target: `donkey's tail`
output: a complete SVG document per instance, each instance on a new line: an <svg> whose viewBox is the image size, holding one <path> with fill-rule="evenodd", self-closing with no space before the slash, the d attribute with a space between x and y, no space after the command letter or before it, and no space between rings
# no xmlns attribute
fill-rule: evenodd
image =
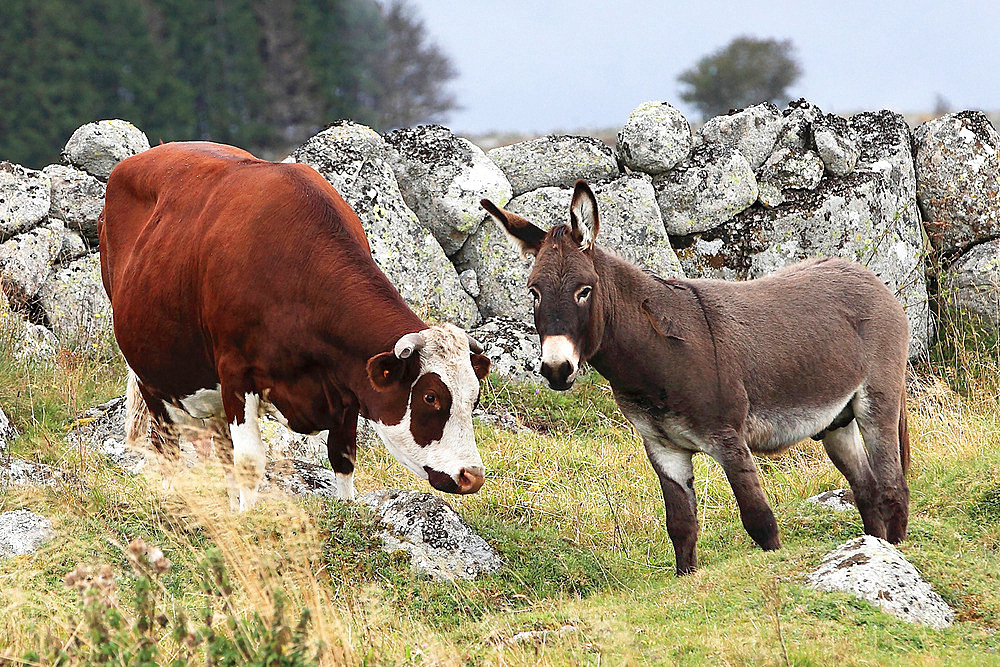
<svg viewBox="0 0 1000 667"><path fill-rule="evenodd" d="M132 369L128 367L128 379L125 399L126 411L125 425L126 445L131 448L143 448L144 442L149 437L150 419L150 413L147 405L140 392L138 378Z"/></svg>
<svg viewBox="0 0 1000 667"><path fill-rule="evenodd" d="M907 418L906 397L905 385L900 402L899 429L900 462L903 474L906 475L910 464L910 448Z"/></svg>

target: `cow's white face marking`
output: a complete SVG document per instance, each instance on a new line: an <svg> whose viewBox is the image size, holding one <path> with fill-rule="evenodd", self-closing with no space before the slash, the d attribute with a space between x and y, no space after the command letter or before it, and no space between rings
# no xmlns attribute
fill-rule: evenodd
<svg viewBox="0 0 1000 667"><path fill-rule="evenodd" d="M551 335L545 337L542 342L542 350L541 363L552 368L557 368L565 362L569 362L572 371L566 379L567 384L571 383L576 379L579 369L579 360L580 356L573 341L564 335Z"/></svg>
<svg viewBox="0 0 1000 667"><path fill-rule="evenodd" d="M451 408L440 438L422 447L416 440L411 429L413 395L408 396L406 412L399 423L390 425L377 421L373 423L388 451L403 465L421 479L428 480L427 467L444 474L457 481L463 469L470 469L482 474L483 463L477 448L473 431L472 412L479 393L480 384L470 361L470 351L467 334L451 324L431 327L421 332L426 342L419 351L420 371L410 390L428 373L436 373L451 393Z"/></svg>
<svg viewBox="0 0 1000 667"><path fill-rule="evenodd" d="M260 408L260 397L254 393L247 393L245 397L243 423L239 424L237 418L229 425L233 444L233 471L239 491L239 511L250 510L256 502L259 484L263 475L266 462L266 454L261 438L257 419Z"/></svg>

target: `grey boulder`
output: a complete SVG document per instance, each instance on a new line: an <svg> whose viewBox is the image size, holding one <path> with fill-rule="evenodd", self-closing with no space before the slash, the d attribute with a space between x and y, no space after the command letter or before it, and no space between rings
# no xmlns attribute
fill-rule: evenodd
<svg viewBox="0 0 1000 667"><path fill-rule="evenodd" d="M314 496L338 499L336 476L333 470L308 462L292 459L281 459L268 462L265 467L265 476L260 489L264 493L271 487L275 487L292 496Z"/></svg>
<svg viewBox="0 0 1000 667"><path fill-rule="evenodd" d="M113 340L111 307L101 279L100 258L98 254L90 254L73 262L51 275L39 292L39 301L53 332L63 346L71 349L102 354L113 348Z"/></svg>
<svg viewBox="0 0 1000 667"><path fill-rule="evenodd" d="M974 246L955 260L943 273L940 278L939 297L942 303L950 307L971 313L996 326L1000 324L1000 238Z"/></svg>
<svg viewBox="0 0 1000 667"><path fill-rule="evenodd" d="M615 177L620 173L613 151L604 143L591 137L562 135L550 135L495 148L487 152L488 157L503 171L510 183L513 197L541 187L558 186L571 186L578 178L590 181ZM493 202L502 207L505 203L490 197Z"/></svg>
<svg viewBox="0 0 1000 667"><path fill-rule="evenodd" d="M838 489L829 491L807 498L807 502L819 505L835 511L851 511L857 509L854 500L853 492L848 489Z"/></svg>
<svg viewBox="0 0 1000 667"><path fill-rule="evenodd" d="M520 319L503 316L488 319L470 331L470 335L483 345L484 352L491 360L491 372L509 380L538 384L542 384L542 378L536 371L541 355L538 335L533 326Z"/></svg>
<svg viewBox="0 0 1000 667"><path fill-rule="evenodd" d="M17 430L6 415L0 406L0 454L6 452L13 440L17 438L19 434Z"/></svg>
<svg viewBox="0 0 1000 667"><path fill-rule="evenodd" d="M30 511L21 509L9 511L0 514L0 558L31 554L55 536L55 532L50 521L46 518Z"/></svg>
<svg viewBox="0 0 1000 667"><path fill-rule="evenodd" d="M65 240L65 227L60 223L50 223L14 237L0 244L0 285L11 305L19 309L24 308L36 295L45 283L53 266L62 254Z"/></svg>
<svg viewBox="0 0 1000 667"><path fill-rule="evenodd" d="M763 103L710 119L703 125L698 134L705 143L722 145L739 151L746 159L753 171L757 170L766 160L774 148L784 124L782 113L772 103Z"/></svg>
<svg viewBox="0 0 1000 667"><path fill-rule="evenodd" d="M57 488L80 484L79 480L73 475L53 466L12 458L6 461L0 460L0 490L12 487L44 487Z"/></svg>
<svg viewBox="0 0 1000 667"><path fill-rule="evenodd" d="M768 158L756 174L759 192L758 196L761 203L768 208L773 208L786 201L785 192L790 189L815 189L819 184L824 172L824 164L815 151L792 148L779 148Z"/></svg>
<svg viewBox="0 0 1000 667"><path fill-rule="evenodd" d="M819 568L807 576L807 582L810 587L823 591L844 591L861 598L889 613L909 622L923 624L935 629L947 628L954 620L954 612L922 577L915 567L907 561L898 549L882 539L867 535L847 542L825 556Z"/></svg>
<svg viewBox="0 0 1000 667"><path fill-rule="evenodd" d="M381 490L363 495L358 501L374 509L375 518L385 529L382 533L383 547L386 552L402 551L410 555L411 568L438 581L472 580L483 574L495 573L503 566L498 553L481 537L441 498L427 493L399 490Z"/></svg>
<svg viewBox="0 0 1000 667"><path fill-rule="evenodd" d="M117 119L92 122L78 128L73 134L63 149L62 156L70 164L106 182L112 170L117 163L131 156L149 149L150 145L146 135L128 121Z"/></svg>
<svg viewBox="0 0 1000 667"><path fill-rule="evenodd" d="M666 233L672 236L684 236L706 231L719 225L748 208L758 199L759 190L752 166L738 149L722 144L704 144L693 151L691 157L670 171L653 177L653 185Z"/></svg>
<svg viewBox="0 0 1000 667"><path fill-rule="evenodd" d="M332 125L308 140L291 155L294 160L313 167L335 188L359 216L368 239L375 262L418 315L447 321L467 327L479 319L474 301L462 288L457 273L432 233L424 227L404 201L391 166L385 158L389 150L384 138L369 128L347 120Z"/></svg>
<svg viewBox="0 0 1000 667"><path fill-rule="evenodd" d="M98 241L97 222L103 208L106 184L82 170L63 165L50 165L41 170L49 177L51 184L51 201L50 216L64 221L68 227L82 234L95 249Z"/></svg>
<svg viewBox="0 0 1000 667"><path fill-rule="evenodd" d="M820 108L804 99L804 97L789 103L788 107L782 112L782 119L774 149L781 148L794 148L803 150L815 147L812 138L812 124L824 115Z"/></svg>
<svg viewBox="0 0 1000 667"><path fill-rule="evenodd" d="M854 168L860 156L860 148L858 147L856 134L845 118L831 114L827 114L813 121L811 125L811 131L812 143L823 163L827 173L834 176L843 176L849 174Z"/></svg>
<svg viewBox="0 0 1000 667"><path fill-rule="evenodd" d="M632 171L640 171L651 174L658 174L669 170L688 157L692 148L693 140L690 125L682 113L666 102L652 101L640 105L632 111L617 137L617 152L623 164Z"/></svg>
<svg viewBox="0 0 1000 667"><path fill-rule="evenodd" d="M964 111L937 118L920 125L913 134L916 142L915 160L917 179L917 197L928 223L929 236L936 247L947 253L961 251L974 244L1000 236L1000 135L981 111Z"/></svg>
<svg viewBox="0 0 1000 667"><path fill-rule="evenodd" d="M42 221L49 211L51 204L51 186L49 177L41 171L32 170L9 162L0 162L0 241L4 241L12 236L31 229Z"/></svg>
<svg viewBox="0 0 1000 667"><path fill-rule="evenodd" d="M385 139L390 149L387 155L406 205L411 209L423 226L431 231L447 255L453 255L484 220L484 214L479 202L487 197L502 207L511 197L511 186L503 171L476 146L466 139L458 137L439 124L397 130L386 135Z"/></svg>

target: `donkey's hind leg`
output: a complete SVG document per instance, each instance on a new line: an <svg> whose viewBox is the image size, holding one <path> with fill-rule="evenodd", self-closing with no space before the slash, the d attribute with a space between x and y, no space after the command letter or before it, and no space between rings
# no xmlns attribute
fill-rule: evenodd
<svg viewBox="0 0 1000 667"><path fill-rule="evenodd" d="M885 539L886 531L879 504L879 490L864 447L856 420L852 420L847 426L827 431L823 437L823 445L832 462L848 481L863 522L865 533Z"/></svg>
<svg viewBox="0 0 1000 667"><path fill-rule="evenodd" d="M878 504L885 527L885 539L894 544L905 539L908 520L909 502L909 491L900 460L900 391L894 391L887 394L874 394L862 399L855 399L855 413L879 494Z"/></svg>
<svg viewBox="0 0 1000 667"><path fill-rule="evenodd" d="M722 466L736 498L744 528L754 541L764 550L775 550L781 547L777 524L772 510L767 501L760 483L757 466L745 441L734 430L716 436L713 440L715 447L711 454Z"/></svg>

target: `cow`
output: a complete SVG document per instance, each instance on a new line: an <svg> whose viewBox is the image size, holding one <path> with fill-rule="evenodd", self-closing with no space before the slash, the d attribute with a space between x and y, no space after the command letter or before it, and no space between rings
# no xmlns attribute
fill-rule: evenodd
<svg viewBox="0 0 1000 667"><path fill-rule="evenodd" d="M586 361L609 381L619 408L641 436L648 457L659 478L678 575L693 572L697 566L696 543L698 530L692 454L707 453L720 463L732 487L746 532L766 551L781 548L777 524L761 488L752 452L775 454L808 437L821 439L829 456L851 485L866 533L897 543L906 536L909 495L905 474L910 459L904 388L908 351L908 322L900 303L872 271L856 263L832 258L808 260L759 279L741 282L701 279L660 279L595 244L601 223L596 200L587 183L578 181L571 200L568 225L559 223L547 231L485 199L481 202L522 253L535 257L528 281L542 351L541 372L553 390L569 390Z"/></svg>
<svg viewBox="0 0 1000 667"><path fill-rule="evenodd" d="M111 173L98 226L102 279L112 305L114 334L130 370L130 438L142 420L138 409L148 407L153 445L167 463L177 461L179 427L199 419L216 433L216 452L226 470L232 507L241 511L254 507L266 460L257 418L269 405L284 424L300 434L327 430L328 453L341 499L353 499L358 416L371 420L387 449L403 466L441 492L476 493L484 483L484 468L473 434L472 413L491 362L465 332L450 324L430 326L414 313L375 263L358 216L331 185L307 165L263 161L238 148L207 142L166 143L121 161Z"/></svg>

